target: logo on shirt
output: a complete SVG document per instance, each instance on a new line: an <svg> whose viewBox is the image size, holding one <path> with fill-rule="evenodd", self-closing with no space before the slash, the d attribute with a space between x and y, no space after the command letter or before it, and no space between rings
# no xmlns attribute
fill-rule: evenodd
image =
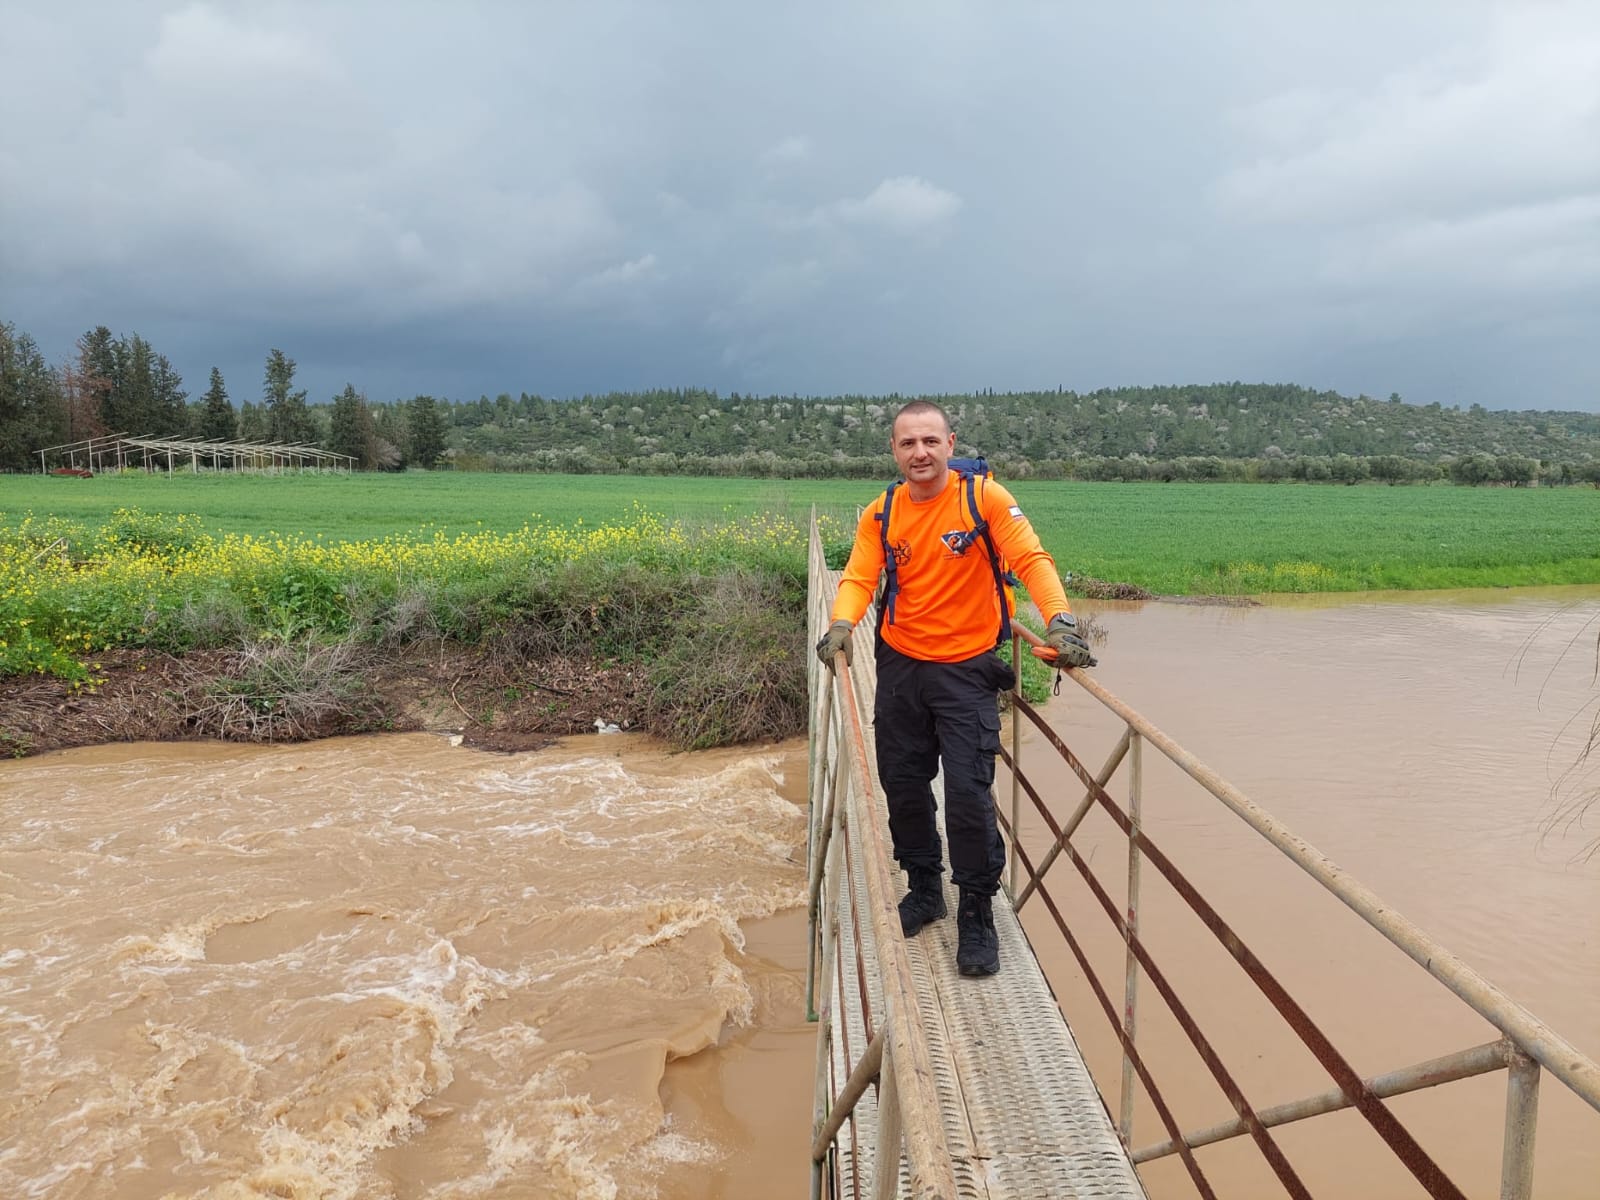
<svg viewBox="0 0 1600 1200"><path fill-rule="evenodd" d="M1023 519L1024 515L1019 506L1013 505L1008 510L1011 517L1018 520Z"/></svg>
<svg viewBox="0 0 1600 1200"><path fill-rule="evenodd" d="M903 565L910 560L912 553L911 544L903 539L891 545L891 551L896 565Z"/></svg>
<svg viewBox="0 0 1600 1200"><path fill-rule="evenodd" d="M971 530L956 529L940 534L940 540L955 557L963 556L971 544L973 535Z"/></svg>

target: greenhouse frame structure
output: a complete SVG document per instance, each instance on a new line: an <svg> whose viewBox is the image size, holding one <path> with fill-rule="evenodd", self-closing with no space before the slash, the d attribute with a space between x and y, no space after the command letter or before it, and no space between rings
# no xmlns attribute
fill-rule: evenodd
<svg viewBox="0 0 1600 1200"><path fill-rule="evenodd" d="M134 467L152 471L199 470L247 471L273 473L288 471L348 471L356 468L356 458L304 444L268 443L136 436L118 432L39 449L41 473L83 474Z"/></svg>

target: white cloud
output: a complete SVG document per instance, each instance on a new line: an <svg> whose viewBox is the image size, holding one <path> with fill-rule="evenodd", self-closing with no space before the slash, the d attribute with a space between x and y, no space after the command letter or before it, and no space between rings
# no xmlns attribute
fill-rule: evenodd
<svg viewBox="0 0 1600 1200"><path fill-rule="evenodd" d="M298 31L265 28L230 19L207 4L195 3L163 17L157 42L144 57L152 79L166 86L215 86L226 90L269 83L300 84L307 80L339 78L340 72L336 59L317 43Z"/></svg>
<svg viewBox="0 0 1600 1200"><path fill-rule="evenodd" d="M898 234L913 234L940 230L947 226L964 204L959 196L916 176L900 176L884 180L865 198L841 200L823 210L822 215L846 223L878 226Z"/></svg>
<svg viewBox="0 0 1600 1200"><path fill-rule="evenodd" d="M1270 98L1238 114L1238 126L1258 141L1261 157L1224 175L1215 192L1223 210L1242 219L1315 224L1353 223L1406 216L1434 218L1600 191L1600 27L1591 8L1526 5L1508 12L1481 47L1460 47L1431 61L1393 72L1371 94L1299 88Z"/></svg>
<svg viewBox="0 0 1600 1200"><path fill-rule="evenodd" d="M812 151L810 140L802 136L789 136L764 150L758 157L758 164L772 174L802 163L810 158Z"/></svg>
<svg viewBox="0 0 1600 1200"><path fill-rule="evenodd" d="M651 288L666 278L655 253L649 252L639 257L609 266L583 277L573 286L567 299L575 307L634 306L647 297Z"/></svg>
<svg viewBox="0 0 1600 1200"><path fill-rule="evenodd" d="M588 276L584 282L600 286L624 285L659 276L657 256L653 253L648 253L640 257L618 264Z"/></svg>

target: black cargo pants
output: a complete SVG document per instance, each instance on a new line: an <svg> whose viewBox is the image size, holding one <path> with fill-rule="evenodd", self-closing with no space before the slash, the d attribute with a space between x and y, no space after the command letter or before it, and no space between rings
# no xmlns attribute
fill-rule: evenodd
<svg viewBox="0 0 1600 1200"><path fill-rule="evenodd" d="M952 878L959 888L988 896L996 893L1005 863L1004 846L997 827L992 790L1001 734L996 692L1014 685L1013 669L991 652L954 663L926 662L901 654L879 637L875 648L878 677L874 719L879 776L887 800L894 855L903 868L942 869L942 855L931 782L943 763L945 818Z"/></svg>

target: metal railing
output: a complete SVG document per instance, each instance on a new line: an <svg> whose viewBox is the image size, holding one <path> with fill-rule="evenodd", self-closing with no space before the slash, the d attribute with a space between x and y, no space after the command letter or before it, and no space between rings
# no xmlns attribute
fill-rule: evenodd
<svg viewBox="0 0 1600 1200"><path fill-rule="evenodd" d="M1178 1154L1202 1197L1216 1195L1192 1151L1229 1138L1248 1136L1290 1196L1311 1195L1269 1131L1278 1126L1346 1108L1356 1108L1431 1197L1460 1197L1465 1195L1383 1103L1384 1099L1504 1068L1508 1072L1501 1169L1501 1200L1525 1200L1533 1195L1533 1155L1541 1076L1545 1072L1600 1112L1600 1067L1262 809L1089 675L1067 670L1068 677L1123 723L1122 733L1098 772L1092 774L1019 692L1014 690L1011 746L1001 751L1012 772L1011 813L1000 818L1012 849L1009 891L1018 912L1036 895L1048 910L1118 1038L1123 1053L1117 1127L1136 1164ZM1363 1079L1276 978L1143 830L1144 751L1148 744L1164 756L1502 1033L1501 1039ZM1151 955L1140 930L1141 879L1145 862L1171 886L1239 966L1332 1078L1333 1089L1257 1111ZM1234 1109L1234 1117L1203 1129L1181 1131L1137 1046L1140 980L1153 986ZM1106 914L1126 950L1120 1010L1043 882L1045 873L1066 857ZM1031 722L1083 785L1084 795L1065 821L1059 821L1020 768L1022 720ZM1071 839L1095 806L1104 811L1128 839L1126 912L1119 907ZM1024 794L1030 800L1054 839L1035 867L1018 838ZM1132 1148L1136 1078L1164 1128L1164 1140ZM1125 761L1128 765L1128 806L1120 807L1105 788ZM1024 652L1020 636L1012 642L1014 657Z"/></svg>
<svg viewBox="0 0 1600 1200"><path fill-rule="evenodd" d="M817 1200L827 1182L833 1194L870 1195L879 1200L899 1193L903 1156L914 1200L955 1200L955 1186L927 1042L920 1025L911 972L899 922L884 824L874 799L862 717L851 673L841 653L830 670L811 660L811 740L809 868L810 949L807 978L808 1016L820 1022L813 1126L811 1196ZM810 538L810 637L817 639L827 626L834 590L813 519ZM848 1122L853 1146L869 1149L873 1178L842 1180L838 1140ZM847 1032L834 1047L835 1004L849 1001L859 1006L866 1044L852 1046ZM841 939L841 923L847 923L855 959L848 969L834 970ZM868 1128L856 1119L858 1103L876 1085L876 1121ZM875 962L863 954L863 925L870 927ZM863 1153L849 1154L850 1170L859 1175ZM835 1071L835 1048L845 1069Z"/></svg>

